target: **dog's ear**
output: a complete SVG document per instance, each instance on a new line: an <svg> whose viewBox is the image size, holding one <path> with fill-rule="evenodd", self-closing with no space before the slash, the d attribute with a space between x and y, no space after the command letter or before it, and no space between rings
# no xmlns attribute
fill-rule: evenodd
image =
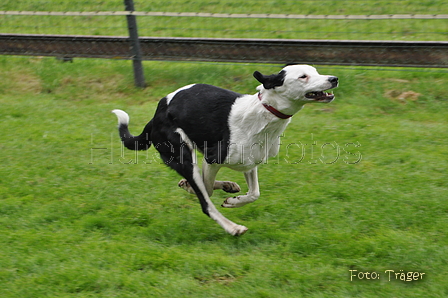
<svg viewBox="0 0 448 298"><path fill-rule="evenodd" d="M282 86L284 81L285 73L284 69L277 74L269 75L264 75L257 71L254 72L253 75L260 83L262 83L265 89L270 89L274 88L278 86Z"/></svg>

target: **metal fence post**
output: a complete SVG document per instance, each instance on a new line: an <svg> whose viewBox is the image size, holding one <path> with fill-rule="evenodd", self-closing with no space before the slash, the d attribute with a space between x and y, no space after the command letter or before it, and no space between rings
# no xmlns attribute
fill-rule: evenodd
<svg viewBox="0 0 448 298"><path fill-rule="evenodd" d="M127 19L129 35L131 44L132 57L133 65L135 86L143 88L146 86L145 81L142 62L142 55L138 33L136 17L135 15L126 15ZM135 11L134 6L133 0L124 0L125 8L126 11Z"/></svg>

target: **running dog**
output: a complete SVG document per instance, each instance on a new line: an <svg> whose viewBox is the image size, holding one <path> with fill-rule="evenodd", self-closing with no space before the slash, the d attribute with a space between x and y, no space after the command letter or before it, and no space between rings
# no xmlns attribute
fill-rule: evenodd
<svg viewBox="0 0 448 298"><path fill-rule="evenodd" d="M328 103L334 99L334 95L325 91L338 86L338 78L334 76L320 75L315 68L307 65L290 65L283 68L278 74L264 75L256 70L253 75L262 84L257 87L258 92L252 95L245 95L210 85L204 84L193 84L185 86L169 94L160 100L154 116L145 127L140 135L134 137L128 130L129 118L127 113L121 110L113 110L117 117L119 134L125 147L131 150L147 150L152 144L159 152L162 160L184 178L178 185L198 197L203 212L218 223L228 233L235 236L244 234L248 229L229 220L221 214L213 204L210 197L215 189L221 189L230 193L240 192L240 188L236 183L227 181L215 181L216 175L221 167L228 167L234 170L243 172L248 186L248 192L244 195L227 198L221 206L228 208L241 207L258 199L260 195L257 170L258 165L278 154L280 142L279 138L295 114L307 103ZM197 161L195 149L201 152L204 157L201 174Z"/></svg>

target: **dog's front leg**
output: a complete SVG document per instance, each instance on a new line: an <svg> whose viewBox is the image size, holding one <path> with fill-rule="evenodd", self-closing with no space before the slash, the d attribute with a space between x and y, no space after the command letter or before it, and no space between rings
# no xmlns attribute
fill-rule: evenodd
<svg viewBox="0 0 448 298"><path fill-rule="evenodd" d="M209 196L211 196L214 190L222 190L229 193L233 193L240 192L241 190L238 184L234 182L228 181L216 181L216 176L218 172L222 165L218 164L209 164L204 160L202 171L204 184L205 184L208 192Z"/></svg>
<svg viewBox="0 0 448 298"><path fill-rule="evenodd" d="M249 189L246 195L239 196L227 198L222 205L222 207L230 208L234 208L241 207L249 203L251 203L258 199L260 195L258 180L258 176L257 167L256 167L249 171L244 173L246 180Z"/></svg>
<svg viewBox="0 0 448 298"><path fill-rule="evenodd" d="M208 195L210 196L213 194L213 190L222 190L229 193L236 193L241 191L240 187L237 183L230 181L215 181L216 176L218 172L222 165L216 164L209 164L204 159L202 169L202 177L207 190ZM178 184L179 187L183 189L192 194L195 194L195 192L188 181L185 179L181 179Z"/></svg>
<svg viewBox="0 0 448 298"><path fill-rule="evenodd" d="M216 182L215 181L218 172L220 168L220 166L216 164L211 164L207 163L205 159L204 160L202 166L202 177L209 196L213 195L213 189L219 189L215 187Z"/></svg>

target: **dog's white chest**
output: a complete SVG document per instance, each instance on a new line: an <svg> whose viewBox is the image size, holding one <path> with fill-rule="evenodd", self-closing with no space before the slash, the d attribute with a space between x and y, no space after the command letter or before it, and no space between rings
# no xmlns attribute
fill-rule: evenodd
<svg viewBox="0 0 448 298"><path fill-rule="evenodd" d="M244 96L236 100L229 117L230 139L228 154L225 164L225 166L241 171L247 171L263 163L270 157L277 155L279 148L280 141L279 139L281 135L290 121L277 119L270 116L266 117L264 111L264 107L258 102Z"/></svg>

